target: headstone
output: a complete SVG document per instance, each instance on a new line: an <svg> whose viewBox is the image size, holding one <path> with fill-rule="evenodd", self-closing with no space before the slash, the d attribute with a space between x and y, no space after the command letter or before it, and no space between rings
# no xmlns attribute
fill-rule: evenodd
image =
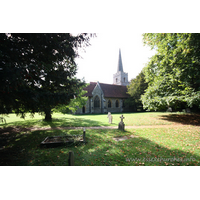
<svg viewBox="0 0 200 200"><path fill-rule="evenodd" d="M169 108L165 111L168 112L172 112L172 108L171 107L167 107Z"/></svg>
<svg viewBox="0 0 200 200"><path fill-rule="evenodd" d="M110 112L108 112L108 116L107 116L109 119L109 123L113 124L112 123L112 118L113 118Z"/></svg>
<svg viewBox="0 0 200 200"><path fill-rule="evenodd" d="M69 153L69 159L68 160L69 166L74 166L74 153L75 152L71 151Z"/></svg>
<svg viewBox="0 0 200 200"><path fill-rule="evenodd" d="M120 118L121 118L120 124L119 122L118 127L118 129L124 131L125 127L125 125L123 121L123 120L125 117L124 118L122 114Z"/></svg>
<svg viewBox="0 0 200 200"><path fill-rule="evenodd" d="M186 108L186 113L191 113L191 112L190 108Z"/></svg>

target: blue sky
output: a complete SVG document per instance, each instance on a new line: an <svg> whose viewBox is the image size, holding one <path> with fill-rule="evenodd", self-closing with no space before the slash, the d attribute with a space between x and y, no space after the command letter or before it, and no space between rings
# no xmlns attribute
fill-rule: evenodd
<svg viewBox="0 0 200 200"><path fill-rule="evenodd" d="M78 58L76 61L78 65L78 69L77 78L83 78L84 76L86 82L95 81L100 81L98 82L113 84L113 74L117 72L117 67L119 52L119 47L121 50L122 60L124 72L127 72L128 74L129 81L137 76L148 61L151 56L156 53L148 47L144 46L142 40L142 33L108 33L97 33L97 37L91 39L91 46L87 47L84 53L80 48L79 52L82 58Z"/></svg>

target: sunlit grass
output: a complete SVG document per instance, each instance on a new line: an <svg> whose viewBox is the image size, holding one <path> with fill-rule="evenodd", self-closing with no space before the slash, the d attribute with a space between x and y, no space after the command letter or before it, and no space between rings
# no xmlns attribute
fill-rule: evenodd
<svg viewBox="0 0 200 200"><path fill-rule="evenodd" d="M69 147L45 148L41 148L40 144L47 136L51 136L71 134L82 134L82 130L49 130L26 132L14 135L7 135L7 139L11 140L9 141L4 149L6 153L6 148L9 153L2 154L0 158L4 160L4 165L20 165L25 166L29 165L34 166L47 166L52 165L59 166L68 165L68 154L70 150L74 152L75 158L75 165L80 166L127 166L143 165L147 166L162 165L160 166L172 165L176 166L180 165L184 166L191 165L200 165L200 144L199 131L198 127L189 126L185 126L185 128L169 128L167 129L163 128L145 129L129 129L124 132L117 130L94 130L86 129L86 133L87 145L73 145ZM116 141L112 138L119 136L129 136L132 135L133 137L129 139L121 141ZM164 160L169 158L169 161Z"/></svg>
<svg viewBox="0 0 200 200"><path fill-rule="evenodd" d="M172 115L168 113L145 112L147 113L124 113L124 123L128 126L136 125L142 127L139 129L128 129L124 132L119 131L117 128L112 130L105 129L93 130L87 129L90 126L117 126L120 120L121 114L113 114L113 124L108 123L107 114L91 115L66 115L59 113L54 113L52 122L47 122L43 121L44 116L37 114L32 119L28 114L25 120L20 118L13 114L6 118L7 124L0 123L0 164L3 165L25 166L29 165L38 166L44 166L55 165L57 166L68 165L68 155L70 150L74 151L75 159L75 165L80 166L94 165L95 166L128 166L143 165L148 166L155 165L159 165L163 166L167 165L200 165L200 141L199 116L184 115L181 119L181 115ZM68 130L62 129L56 130L33 130L28 128L33 127L38 127L39 129L43 127L51 128L58 127L86 127L86 135L87 145L73 145L69 147L47 148L41 148L40 143L48 136L60 136L68 134L82 134L82 130ZM146 125L173 125L165 128L145 128ZM116 141L112 139L118 136L133 136L128 139L121 141ZM172 124L180 123L187 123L191 124L177 128ZM19 131L18 127L24 128ZM194 122L197 125L190 125Z"/></svg>
<svg viewBox="0 0 200 200"><path fill-rule="evenodd" d="M5 117L7 123L2 123L1 122L0 127L12 126L29 127L37 126L35 127L79 127L100 126L118 126L119 121L120 123L120 118L121 114L112 114L113 118L113 123L109 125L108 121L107 114L92 115L77 115L67 114L57 113L53 113L53 118L52 122L46 122L42 119L45 117L38 114L35 114L33 119L29 114L27 114L25 119L19 118L21 117L14 115L16 114L9 114L8 117ZM136 126L147 125L168 125L173 124L175 123L162 119L163 114L164 115L169 115L171 114L167 113L147 112L145 113L121 113L125 116L124 122L126 126L131 126L138 125Z"/></svg>

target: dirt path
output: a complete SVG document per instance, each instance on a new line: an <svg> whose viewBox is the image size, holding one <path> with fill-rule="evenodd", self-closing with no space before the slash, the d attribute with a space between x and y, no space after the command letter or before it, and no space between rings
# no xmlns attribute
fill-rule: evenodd
<svg viewBox="0 0 200 200"><path fill-rule="evenodd" d="M46 127L42 128L38 127L39 128L31 128L32 131L37 130L60 130L67 129L65 130L74 129L84 129L82 128L89 129L118 129L118 126L99 126L97 127L54 127L50 128ZM179 124L176 124L172 125L151 125L135 126L125 126L125 129L130 129L147 128L165 128L178 127L189 126L187 125Z"/></svg>
<svg viewBox="0 0 200 200"><path fill-rule="evenodd" d="M118 129L118 126L100 126L96 127L28 127L30 128L14 127L0 128L0 134L6 134L10 132L15 132L15 133L31 131L48 130L66 130L75 129L79 129L79 130L84 128L87 129ZM191 125L178 124L174 124L172 125L151 125L133 126L125 126L125 130L129 129L133 129L150 128L170 128L175 127L173 128L180 127L189 126Z"/></svg>

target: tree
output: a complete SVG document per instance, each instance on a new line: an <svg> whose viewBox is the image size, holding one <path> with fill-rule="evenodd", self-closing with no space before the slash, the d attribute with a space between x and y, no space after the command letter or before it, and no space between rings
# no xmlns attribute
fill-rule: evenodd
<svg viewBox="0 0 200 200"><path fill-rule="evenodd" d="M45 120L51 120L51 109L60 104L68 104L72 98L77 95L78 88L84 86L84 82L75 78L77 70L75 59L78 55L78 47L84 48L89 45L89 41L93 34L80 34L75 36L69 33L65 34L14 34L0 34L0 113L7 113L12 110L16 113L20 113L23 117L26 112L34 113L37 112L45 112Z"/></svg>
<svg viewBox="0 0 200 200"><path fill-rule="evenodd" d="M128 93L131 97L127 99L127 102L134 111L137 111L138 109L143 110L143 106L141 100L141 94L142 96L147 88L148 84L148 83L145 82L145 77L143 71L141 71L139 75L134 79L132 79L129 86L128 87L127 85Z"/></svg>
<svg viewBox="0 0 200 200"><path fill-rule="evenodd" d="M145 68L145 78L148 83L148 87L144 95L142 95L142 101L144 108L151 110L167 109L165 107L173 107L176 109L185 107L200 106L200 39L200 34L186 33L158 33L156 34L148 33L143 35L144 44L149 45L152 49L154 48L158 51L151 59Z"/></svg>
<svg viewBox="0 0 200 200"><path fill-rule="evenodd" d="M87 85L84 85L78 88L77 95L78 96L73 96L75 97L71 99L68 105L59 105L55 107L55 110L63 113L72 113L70 112L74 113L78 110L76 109L83 107L86 103L88 99L88 97L83 95L88 92L83 89L89 84L85 84Z"/></svg>

